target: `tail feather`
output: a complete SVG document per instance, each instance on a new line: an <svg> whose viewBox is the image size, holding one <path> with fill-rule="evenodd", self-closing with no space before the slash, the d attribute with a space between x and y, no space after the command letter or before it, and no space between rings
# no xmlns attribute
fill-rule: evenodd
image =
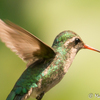
<svg viewBox="0 0 100 100"><path fill-rule="evenodd" d="M14 100L15 96L16 95L14 91L12 91L8 96L6 100Z"/></svg>
<svg viewBox="0 0 100 100"><path fill-rule="evenodd" d="M22 97L24 96L17 96L13 99L16 100L22 100Z"/></svg>
<svg viewBox="0 0 100 100"><path fill-rule="evenodd" d="M22 100L23 96L24 95L20 95L16 94L13 90L8 96L6 100Z"/></svg>

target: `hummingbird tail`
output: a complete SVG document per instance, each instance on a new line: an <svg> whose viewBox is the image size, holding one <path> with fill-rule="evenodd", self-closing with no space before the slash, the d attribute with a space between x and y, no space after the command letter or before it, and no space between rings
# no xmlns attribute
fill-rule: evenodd
<svg viewBox="0 0 100 100"><path fill-rule="evenodd" d="M6 100L21 100L23 97L23 95L16 95L16 94L13 90L8 96Z"/></svg>

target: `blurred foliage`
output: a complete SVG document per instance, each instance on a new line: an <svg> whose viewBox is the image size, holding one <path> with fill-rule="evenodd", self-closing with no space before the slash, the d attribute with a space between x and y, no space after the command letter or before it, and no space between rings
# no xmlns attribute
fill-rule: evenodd
<svg viewBox="0 0 100 100"><path fill-rule="evenodd" d="M100 49L100 27L100 1L98 0L0 0L0 18L3 19L7 19L15 23L31 32L36 36L49 45L52 45L52 43L56 35L65 30L70 30L74 31L81 36L85 43L87 43L92 46L96 48ZM91 100L96 100L95 93L98 93L100 96L99 82L100 84L100 64L99 60L100 58L100 54L87 50L81 50L76 57L71 67L68 72L60 83L53 88L47 93L45 95L42 100L90 100L88 96L89 93L93 93L93 98L91 98ZM0 42L0 100L5 100L7 96L13 87L15 83L21 74L25 69L25 63L7 48L4 44L5 43ZM31 98L27 100L33 100Z"/></svg>

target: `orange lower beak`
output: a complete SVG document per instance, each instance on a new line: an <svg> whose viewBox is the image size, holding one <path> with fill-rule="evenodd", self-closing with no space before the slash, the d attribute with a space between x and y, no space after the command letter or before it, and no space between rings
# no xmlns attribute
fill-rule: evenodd
<svg viewBox="0 0 100 100"><path fill-rule="evenodd" d="M100 50L98 50L94 48L84 44L84 49L87 49L95 51L100 53Z"/></svg>

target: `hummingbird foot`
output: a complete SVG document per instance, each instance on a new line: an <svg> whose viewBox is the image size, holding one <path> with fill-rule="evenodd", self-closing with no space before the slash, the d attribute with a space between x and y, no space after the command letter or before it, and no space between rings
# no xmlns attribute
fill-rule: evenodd
<svg viewBox="0 0 100 100"><path fill-rule="evenodd" d="M36 98L37 100L41 100L43 98L44 94L44 92L43 92L38 96Z"/></svg>

